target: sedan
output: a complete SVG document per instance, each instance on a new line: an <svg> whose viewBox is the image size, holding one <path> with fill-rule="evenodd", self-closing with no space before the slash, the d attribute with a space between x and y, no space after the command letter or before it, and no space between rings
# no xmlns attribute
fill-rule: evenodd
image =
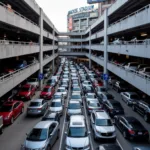
<svg viewBox="0 0 150 150"><path fill-rule="evenodd" d="M31 101L28 107L27 108L27 115L44 115L48 108L48 102L43 99L34 99L36 100L31 100Z"/></svg>
<svg viewBox="0 0 150 150"><path fill-rule="evenodd" d="M55 91L54 87L49 86L45 86L42 91L40 95L40 99L41 98L49 100L53 97Z"/></svg>
<svg viewBox="0 0 150 150"><path fill-rule="evenodd" d="M36 92L35 86L26 84L27 85L22 86L21 91L20 89L17 95L18 98L21 98L21 100L31 100L34 95L35 95L35 90Z"/></svg>
<svg viewBox="0 0 150 150"><path fill-rule="evenodd" d="M124 138L129 139L140 139L140 140L142 139L148 141L149 139L149 134L147 130L145 128L136 118L128 116L129 117L125 116L115 116L114 119L114 121L116 125L120 130L122 133L124 137Z"/></svg>
<svg viewBox="0 0 150 150"><path fill-rule="evenodd" d="M40 121L40 122L36 124L29 134L27 134L27 137L23 145L22 144L22 149L25 150L48 150L52 149L52 147L56 141L59 137L59 126L58 122L54 121Z"/></svg>
<svg viewBox="0 0 150 150"><path fill-rule="evenodd" d="M83 103L83 101L80 93L72 93L71 98L70 96L70 101L74 100L72 101L79 101L82 105Z"/></svg>
<svg viewBox="0 0 150 150"><path fill-rule="evenodd" d="M73 94L75 92L76 93L80 93L82 96L82 94L81 90L79 86L73 86L72 89Z"/></svg>
<svg viewBox="0 0 150 150"><path fill-rule="evenodd" d="M84 88L83 86L83 93L85 94L90 93L94 93L95 92L93 87L89 86L85 86Z"/></svg>
<svg viewBox="0 0 150 150"><path fill-rule="evenodd" d="M24 111L24 103L20 101L8 101L4 103L0 109L0 116L4 117L3 118L3 123L4 125L13 124L14 120L20 115L18 114L22 114Z"/></svg>
<svg viewBox="0 0 150 150"><path fill-rule="evenodd" d="M100 92L102 93L98 95L99 100L102 104L104 101L110 100L113 100L114 99L113 95L110 94L106 92Z"/></svg>
<svg viewBox="0 0 150 150"><path fill-rule="evenodd" d="M58 93L62 94L66 99L67 95L67 89L64 87L59 87L57 91L57 93Z"/></svg>
<svg viewBox="0 0 150 150"><path fill-rule="evenodd" d="M87 86L85 87L89 86L92 86L91 82L86 80L86 82L85 80L82 84L82 88L83 87Z"/></svg>

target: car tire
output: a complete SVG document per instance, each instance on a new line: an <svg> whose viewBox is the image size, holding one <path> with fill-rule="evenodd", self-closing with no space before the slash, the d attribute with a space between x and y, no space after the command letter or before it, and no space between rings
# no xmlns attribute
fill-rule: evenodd
<svg viewBox="0 0 150 150"><path fill-rule="evenodd" d="M10 121L11 124L15 123L14 122L14 118L12 117Z"/></svg>
<svg viewBox="0 0 150 150"><path fill-rule="evenodd" d="M1 127L0 130L0 134L3 134L3 127Z"/></svg>
<svg viewBox="0 0 150 150"><path fill-rule="evenodd" d="M123 132L123 136L126 140L127 139L127 135L125 131Z"/></svg>
<svg viewBox="0 0 150 150"><path fill-rule="evenodd" d="M145 122L148 122L148 118L146 114L145 113L144 118Z"/></svg>
<svg viewBox="0 0 150 150"><path fill-rule="evenodd" d="M24 111L24 107L22 107L21 111L21 115Z"/></svg>
<svg viewBox="0 0 150 150"><path fill-rule="evenodd" d="M133 104L132 109L135 113L136 111L136 109L134 105Z"/></svg>

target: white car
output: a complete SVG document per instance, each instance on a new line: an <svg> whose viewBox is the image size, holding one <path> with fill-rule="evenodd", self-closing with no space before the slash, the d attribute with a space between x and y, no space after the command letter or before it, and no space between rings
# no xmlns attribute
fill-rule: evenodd
<svg viewBox="0 0 150 150"><path fill-rule="evenodd" d="M37 89L39 86L39 82L38 78L30 78L27 82L27 84L35 86Z"/></svg>
<svg viewBox="0 0 150 150"><path fill-rule="evenodd" d="M68 150L79 149L86 150L90 150L90 146L89 135L90 131L89 133L87 130L85 119L83 115L75 115L70 117L70 122L68 126L67 132L64 133L67 135L66 140L66 145L65 149Z"/></svg>
<svg viewBox="0 0 150 150"><path fill-rule="evenodd" d="M92 86L91 82L89 81L84 81L82 84L83 87L88 86Z"/></svg>
<svg viewBox="0 0 150 150"><path fill-rule="evenodd" d="M52 101L50 105L49 109L51 112L55 112L61 115L63 114L63 108L64 104L63 104L61 99L56 99L52 100Z"/></svg>
<svg viewBox="0 0 150 150"><path fill-rule="evenodd" d="M71 98L70 96L70 101L78 101L82 104L83 103L82 98L80 93L74 93L76 92L72 93Z"/></svg>
<svg viewBox="0 0 150 150"><path fill-rule="evenodd" d="M64 87L60 87L57 89L57 93L63 94L62 95L66 98L67 96L67 92L68 92L66 88Z"/></svg>
<svg viewBox="0 0 150 150"><path fill-rule="evenodd" d="M91 101L98 101L97 97L95 93L87 93L85 96L85 98L86 102Z"/></svg>

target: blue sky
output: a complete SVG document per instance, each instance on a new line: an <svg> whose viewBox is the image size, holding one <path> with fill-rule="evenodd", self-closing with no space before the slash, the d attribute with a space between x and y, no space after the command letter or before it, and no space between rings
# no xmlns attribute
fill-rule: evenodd
<svg viewBox="0 0 150 150"><path fill-rule="evenodd" d="M36 1L43 10L53 23L58 30L59 31L67 31L67 15L68 11L73 9L83 7L88 5L87 2L87 0L36 0Z"/></svg>

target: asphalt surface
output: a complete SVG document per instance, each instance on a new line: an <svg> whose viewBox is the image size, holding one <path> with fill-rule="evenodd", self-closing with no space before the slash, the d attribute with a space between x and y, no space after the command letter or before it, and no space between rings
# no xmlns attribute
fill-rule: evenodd
<svg viewBox="0 0 150 150"><path fill-rule="evenodd" d="M14 122L15 123L4 128L4 132L1 136L0 134L0 150L20 150L21 146L25 140L27 132L28 134L33 127L33 126L41 120L41 117L26 117L26 109L29 102L25 102L25 108L24 113L19 116ZM68 94L68 95L65 101L64 112L62 118L61 116L60 125L60 136L59 138L54 145L52 149L53 150L64 150L65 148L65 141L66 135L63 133L66 131L68 123L66 120L66 108L69 98L71 92L69 87ZM135 146L149 146L150 148L150 144L142 142L143 141L129 141L125 139L124 138L118 129L116 127L117 137L116 143L117 143L121 146L123 150L133 150L131 149ZM120 94L111 89L109 89L109 93L110 93L114 96L116 100L120 101L125 110L125 114L128 115L136 117L146 128L149 132L150 130L150 124L146 123L140 115L132 111L131 107L127 106L121 99ZM91 131L90 138L91 138L90 142L91 146L91 150L94 150L99 145L104 143L108 143L108 141L103 142L99 141L94 142L93 134L89 125L90 121L89 122L89 117L86 112L86 110L85 108L84 110L84 114L86 118L88 129L89 130ZM36 94L33 99L38 98L40 93L40 91L38 92L36 92ZM84 105L84 109L85 107L85 103Z"/></svg>

